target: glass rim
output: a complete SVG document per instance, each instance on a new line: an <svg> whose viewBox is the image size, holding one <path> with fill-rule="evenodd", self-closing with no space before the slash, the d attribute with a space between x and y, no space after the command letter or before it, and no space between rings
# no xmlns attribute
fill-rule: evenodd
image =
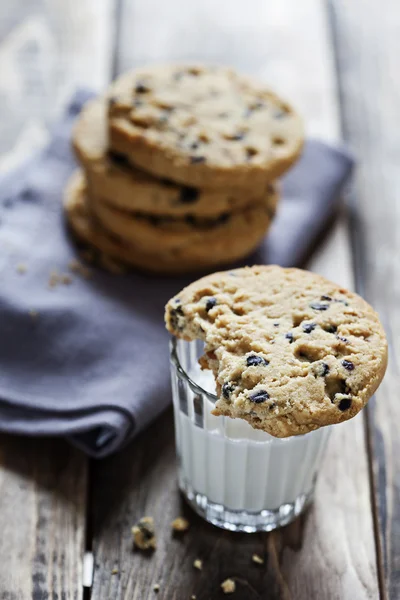
<svg viewBox="0 0 400 600"><path fill-rule="evenodd" d="M217 402L218 398L216 395L209 392L196 383L187 373L181 364L178 354L177 349L177 344L178 340L175 336L171 336L170 343L170 359L176 370L178 377L186 381L189 386L194 393L204 395L214 404ZM192 342L184 340L187 343L192 343Z"/></svg>
<svg viewBox="0 0 400 600"><path fill-rule="evenodd" d="M183 341L188 344L194 341L183 340L174 336L171 336L170 341L170 361L175 368L177 376L182 380L186 381L189 386L194 393L204 395L214 404L217 402L218 398L216 395L209 392L193 381L181 364L177 350L177 345L178 341ZM319 426L316 430L312 430L306 433L280 438L268 434L275 440L281 442L286 442L290 440L302 438L321 431L322 430L331 432L333 425ZM256 442L259 443L266 443L264 442Z"/></svg>

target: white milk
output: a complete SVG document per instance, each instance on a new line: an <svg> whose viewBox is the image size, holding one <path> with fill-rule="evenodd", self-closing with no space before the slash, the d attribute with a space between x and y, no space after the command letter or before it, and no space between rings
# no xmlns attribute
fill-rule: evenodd
<svg viewBox="0 0 400 600"><path fill-rule="evenodd" d="M177 449L180 460L180 476L196 493L206 496L208 502L222 505L225 509L255 512L266 510L275 511L283 505L293 504L301 497L309 497L313 490L315 479L329 432L327 427L302 436L280 439L252 428L245 420L211 416L213 405L205 396L201 398L191 391L185 382L181 381L174 388L175 420ZM208 392L215 393L215 383L211 371L189 370L189 377ZM185 392L179 395L178 385L185 387Z"/></svg>

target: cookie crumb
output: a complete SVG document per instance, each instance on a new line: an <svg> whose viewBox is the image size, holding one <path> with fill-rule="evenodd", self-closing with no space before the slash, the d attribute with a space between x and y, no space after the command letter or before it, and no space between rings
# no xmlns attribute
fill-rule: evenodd
<svg viewBox="0 0 400 600"><path fill-rule="evenodd" d="M28 311L30 316L33 320L36 320L38 317L39 313L35 309L31 309Z"/></svg>
<svg viewBox="0 0 400 600"><path fill-rule="evenodd" d="M61 282L61 278L59 274L55 270L51 272L49 277L48 284L49 288L54 288Z"/></svg>
<svg viewBox="0 0 400 600"><path fill-rule="evenodd" d="M252 559L253 562L257 564L264 564L264 559L257 554L253 554Z"/></svg>
<svg viewBox="0 0 400 600"><path fill-rule="evenodd" d="M62 284L66 285L70 285L72 282L73 281L71 276L67 274L63 274L60 276L60 280Z"/></svg>
<svg viewBox="0 0 400 600"><path fill-rule="evenodd" d="M225 595L226 594L230 594L235 592L236 588L236 586L235 581L229 578L223 582L221 583L221 587Z"/></svg>
<svg viewBox="0 0 400 600"><path fill-rule="evenodd" d="M118 568L114 568L111 573L113 575L115 575L119 573L119 572Z"/></svg>
<svg viewBox="0 0 400 600"><path fill-rule="evenodd" d="M132 528L132 532L134 539L134 543L136 547L142 550L155 549L156 547L156 540L154 526L154 521L152 517L142 517Z"/></svg>
<svg viewBox="0 0 400 600"><path fill-rule="evenodd" d="M202 570L203 566L203 561L199 559L195 559L193 563L193 567L199 570Z"/></svg>
<svg viewBox="0 0 400 600"><path fill-rule="evenodd" d="M194 594L191 596L191 600L197 600L196 594L195 596Z"/></svg>
<svg viewBox="0 0 400 600"><path fill-rule="evenodd" d="M23 263L21 263L17 265L16 269L19 274L25 274L27 271L27 266Z"/></svg>
<svg viewBox="0 0 400 600"><path fill-rule="evenodd" d="M160 585L158 584L154 584L153 589L154 592L158 593L160 589Z"/></svg>
<svg viewBox="0 0 400 600"><path fill-rule="evenodd" d="M178 533L184 532L188 530L190 525L187 519L186 519L182 517L177 517L171 524L172 530L175 532L180 532Z"/></svg>

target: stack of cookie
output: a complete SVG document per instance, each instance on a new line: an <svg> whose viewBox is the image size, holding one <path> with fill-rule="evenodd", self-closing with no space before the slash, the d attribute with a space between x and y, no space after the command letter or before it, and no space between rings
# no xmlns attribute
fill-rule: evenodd
<svg viewBox="0 0 400 600"><path fill-rule="evenodd" d="M112 85L106 97L90 102L81 113L74 131L73 146L83 170L75 173L67 188L65 203L66 213L74 235L102 253L126 264L154 272L177 273L209 268L233 262L251 253L261 242L274 216L279 195L276 180L295 162L302 148L303 136L301 121L292 108L270 92L225 68L164 66L147 68L124 75Z"/></svg>

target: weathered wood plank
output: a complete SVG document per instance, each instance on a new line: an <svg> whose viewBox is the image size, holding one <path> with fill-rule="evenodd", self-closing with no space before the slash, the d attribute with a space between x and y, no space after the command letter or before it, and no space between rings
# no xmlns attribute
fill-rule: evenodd
<svg viewBox="0 0 400 600"><path fill-rule="evenodd" d="M11 148L15 139L33 124L48 126L52 123L77 86L89 86L100 90L109 78L112 61L113 24L114 4L112 0L72 0L68 2L61 0L19 0L15 2L0 2L0 112L2 116L0 123L0 155Z"/></svg>
<svg viewBox="0 0 400 600"><path fill-rule="evenodd" d="M0 172L5 171L15 166L48 139L48 127L58 115L61 108L78 84L102 88L109 77L111 57L113 2L90 0L17 0L0 4ZM82 563L85 544L86 512L87 458L60 441L38 441L0 436L0 524L2 539L0 546L0 597L6 600L80 599L83 595L82 578Z"/></svg>
<svg viewBox="0 0 400 600"><path fill-rule="evenodd" d="M400 598L400 438L398 432L400 409L398 398L400 335L399 303L400 238L398 231L400 220L399 197L400 188L399 159L399 138L396 126L400 119L398 61L400 50L399 28L400 24L400 7L396 0L387 0L377 4L371 0L348 2L337 0L331 3L340 77L340 90L343 107L343 126L345 135L360 159L352 193L354 220L353 236L357 255L358 280L366 297L380 313L388 335L390 346L389 367L384 381L369 409L371 446L373 463L375 500L379 522L383 583L389 598Z"/></svg>
<svg viewBox="0 0 400 600"><path fill-rule="evenodd" d="M22 439L1 435L0 440L0 523L2 534L2 541L0 545L0 597L5 600L60 598L77 600L82 597L82 559L85 539L86 461L78 451L61 441Z"/></svg>
<svg viewBox="0 0 400 600"><path fill-rule="evenodd" d="M95 569L92 600L153 597L152 585L159 583L161 587L158 598L182 600L195 593L198 600L218 597L219 583L228 575L237 578L238 589L234 598L264 598L375 599L378 594L372 518L369 502L368 468L362 416L334 430L318 486L315 505L307 517L283 530L267 535L238 535L220 531L207 525L181 504L176 485L171 416L167 414L124 452L94 467L94 539ZM201 60L227 63L260 77L294 101L305 116L309 133L330 140L338 139L340 130L333 63L324 5L317 0L306 0L300 3L293 0L250 0L246 3L227 1L197 0L189 3L179 0L169 2L124 0L122 9L116 67L121 71L143 63L164 60ZM310 266L351 288L352 280L346 225L339 224ZM130 527L143 514L151 514L157 521L160 545L152 558L132 551ZM170 521L182 511L190 517L193 527L181 543L171 538ZM265 565L260 568L250 563L253 551L265 556ZM196 557L205 559L204 571L200 573L191 568Z"/></svg>

